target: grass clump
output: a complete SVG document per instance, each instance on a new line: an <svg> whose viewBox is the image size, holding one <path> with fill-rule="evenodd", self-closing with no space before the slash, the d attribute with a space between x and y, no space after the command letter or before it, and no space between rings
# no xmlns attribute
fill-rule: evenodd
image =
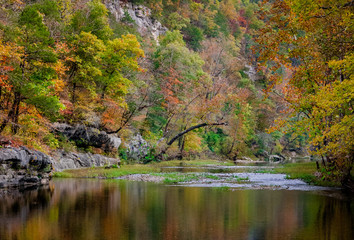
<svg viewBox="0 0 354 240"><path fill-rule="evenodd" d="M205 174L204 177L210 179L216 180L220 180L220 177L215 175L209 174Z"/></svg>
<svg viewBox="0 0 354 240"><path fill-rule="evenodd" d="M292 163L284 164L283 166L273 169L274 173L278 173L287 174L286 178L289 179L301 179L306 182L309 183L314 183L316 182L316 178L314 174L316 171L316 166L315 162L308 162L304 163Z"/></svg>
<svg viewBox="0 0 354 240"><path fill-rule="evenodd" d="M240 177L236 175L233 177L235 178L237 182L242 182L249 181L249 177Z"/></svg>
<svg viewBox="0 0 354 240"><path fill-rule="evenodd" d="M173 172L174 173L167 173L159 174L159 176L161 176L165 178L163 182L166 184L175 184L179 183L186 182L194 181L199 179L199 176L196 174L185 174Z"/></svg>
<svg viewBox="0 0 354 240"><path fill-rule="evenodd" d="M257 169L259 170L255 170L254 173L265 173L274 174L278 172L274 171L274 169Z"/></svg>
<svg viewBox="0 0 354 240"><path fill-rule="evenodd" d="M70 178L71 176L71 174L67 172L54 172L52 176L55 178Z"/></svg>
<svg viewBox="0 0 354 240"><path fill-rule="evenodd" d="M136 164L138 165L124 165L119 168L111 168L107 169L104 167L95 167L78 169L66 170L62 172L55 172L53 176L55 177L70 178L80 178L87 177L92 178L96 177L109 178L114 178L132 174L146 174L160 171L159 168L153 167L155 166L145 165L140 165Z"/></svg>
<svg viewBox="0 0 354 240"><path fill-rule="evenodd" d="M304 163L291 163L285 164L280 167L274 169L274 172L277 173L281 173L286 174L293 178L298 178L305 175L313 175L316 171L316 163L314 162L308 162Z"/></svg>
<svg viewBox="0 0 354 240"><path fill-rule="evenodd" d="M306 162L304 163L291 163L285 164L282 166L274 169L274 173L278 173L287 174L286 178L289 179L300 179L310 184L322 186L339 187L340 185L339 183L328 181L322 180L322 179L315 176L316 171L317 173L316 162Z"/></svg>
<svg viewBox="0 0 354 240"><path fill-rule="evenodd" d="M205 178L207 179L220 180L220 177L210 174L187 173L183 173L174 172L170 173L156 173L150 174L154 176L159 176L164 177L164 183L167 184L175 184L188 182L201 180L201 179Z"/></svg>

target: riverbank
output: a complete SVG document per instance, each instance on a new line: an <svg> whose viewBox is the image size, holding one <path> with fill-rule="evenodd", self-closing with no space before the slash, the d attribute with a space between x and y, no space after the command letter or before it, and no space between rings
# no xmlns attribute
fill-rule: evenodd
<svg viewBox="0 0 354 240"><path fill-rule="evenodd" d="M176 160L164 162L145 164L130 164L119 166L114 166L110 168L100 167L94 167L88 168L67 170L54 173L54 177L61 178L116 178L139 181L154 182L161 182L173 184L191 182L204 182L208 180L219 180L220 176L216 175L222 173L226 174L231 173L244 173L285 174L285 179L300 179L311 185L331 187L340 187L339 184L321 180L319 173L317 171L315 162L279 164L269 164L265 162L262 164L255 164L251 162L237 165L230 161L204 160L199 160L183 161ZM233 182L248 181L250 176L242 176L232 175Z"/></svg>
<svg viewBox="0 0 354 240"><path fill-rule="evenodd" d="M127 164L119 166L103 167L95 167L76 169L65 170L60 172L55 172L53 176L55 177L70 178L115 178L135 174L146 174L157 173L161 172L161 168L178 167L196 167L196 168L208 166L235 166L231 161L202 160L194 161L186 161L172 160L174 161L155 162L147 164Z"/></svg>

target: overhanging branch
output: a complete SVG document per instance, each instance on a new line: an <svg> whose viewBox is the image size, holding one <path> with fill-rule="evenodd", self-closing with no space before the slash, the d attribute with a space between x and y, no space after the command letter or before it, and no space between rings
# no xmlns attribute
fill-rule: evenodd
<svg viewBox="0 0 354 240"><path fill-rule="evenodd" d="M202 123L191 127L179 133L170 140L167 144L169 146L173 144L173 142L174 142L179 138L185 134L195 129L207 126L214 126L227 125L227 123L223 122L225 123Z"/></svg>

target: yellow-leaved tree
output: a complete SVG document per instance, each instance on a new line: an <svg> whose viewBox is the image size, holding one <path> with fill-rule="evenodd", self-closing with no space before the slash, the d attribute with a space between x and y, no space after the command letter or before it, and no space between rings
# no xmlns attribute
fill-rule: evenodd
<svg viewBox="0 0 354 240"><path fill-rule="evenodd" d="M306 132L309 136L312 152L322 157L322 179L340 182L344 185L349 185L351 177L350 172L353 168L354 154L354 113L353 109L354 99L354 79L353 36L354 26L353 22L354 10L354 2L347 0L310 0L306 1L294 0L263 2L261 16L267 26L260 31L257 41L259 45L257 49L260 54L259 59L263 69L266 69L270 82L270 88L281 83L282 87L281 94L288 103L290 116L296 119L295 125L300 132ZM285 69L288 73L286 77L282 73Z"/></svg>

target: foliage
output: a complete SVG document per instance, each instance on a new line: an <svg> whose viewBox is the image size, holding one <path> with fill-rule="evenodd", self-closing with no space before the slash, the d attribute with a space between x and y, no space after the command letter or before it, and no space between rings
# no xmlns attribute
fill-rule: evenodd
<svg viewBox="0 0 354 240"><path fill-rule="evenodd" d="M216 132L212 131L210 131L203 135L204 140L206 143L209 149L213 152L221 153L223 149L223 144L226 140L226 137L227 135L223 133L222 129L218 128L217 127Z"/></svg>
<svg viewBox="0 0 354 240"><path fill-rule="evenodd" d="M268 66L271 88L277 84L281 86L278 90L289 104L291 116L296 118L296 122L290 122L300 133L307 132L315 153L322 157L324 168L331 173L330 179L345 183L350 176L350 171L353 166L353 138L353 113L352 109L353 101L353 46L351 42L354 30L350 19L353 14L353 10L351 4L344 1L324 1L312 0L306 2L304 6L300 1L277 1L265 4L261 16L267 24L265 28L260 31L258 39L260 58L264 66ZM283 75L280 69L287 70Z"/></svg>
<svg viewBox="0 0 354 240"><path fill-rule="evenodd" d="M225 0L221 1L185 1L137 0L129 2L144 5L152 10L152 16L170 29L164 36L160 36L159 44L140 31L126 12L122 22L117 22L102 1L37 0L33 1L12 1L3 5L0 11L0 133L19 139L28 146L46 150L60 148L76 150L75 145L63 137L50 132L51 124L57 120L70 124L83 124L117 135L125 142L134 134L138 132L154 147L142 161L154 161L170 140L178 136L171 144L171 152L178 156L214 154L233 159L241 155L251 155L259 151L282 151L288 140L295 146L304 146L306 139L298 137L293 143L294 134L279 137L273 136L269 144L261 137L277 115L283 115L274 109L283 108L283 103L275 96L267 96L260 91L264 86L264 80L250 77L251 67L245 66L248 61L256 61L262 52L249 53L249 48L256 44L253 40L256 31L268 23L256 18L259 7L252 1ZM329 63L339 74L351 61L349 56ZM345 134L330 132L324 136L336 138ZM350 124L350 118L336 126L341 130L344 124ZM125 159L125 150L120 148L120 158ZM291 56L291 62L302 62L298 58ZM318 118L323 118L325 113L318 111ZM331 97L324 92L331 89L323 89L322 96ZM343 89L333 86L338 94ZM93 152L101 152L97 149L86 148ZM336 106L341 106L345 103L339 100ZM351 142L349 137L343 144ZM349 82L346 87L351 87Z"/></svg>
<svg viewBox="0 0 354 240"><path fill-rule="evenodd" d="M32 147L42 149L42 145L47 145L53 149L61 146L61 140L49 133L49 123L63 117L70 123L80 120L90 123L89 116L105 115L108 128L116 125L112 108L124 108L124 97L131 82L125 77L129 72L142 71L138 64L138 59L145 55L134 35L124 35L120 38L110 39L112 31L109 25L106 7L99 1L88 2L84 8L76 9L75 13L71 15L70 9L78 5L64 1L39 1L34 4L25 5L19 12L14 12L12 17L7 19L4 25L1 25L1 39L0 43L1 65L0 84L1 115L0 132L5 131L7 135L11 127L12 134L19 134L26 144ZM59 21L65 19L64 23Z"/></svg>
<svg viewBox="0 0 354 240"><path fill-rule="evenodd" d="M24 8L15 23L16 30L14 34L6 25L3 32L4 36L8 36L8 39L15 38L16 44L9 41L3 43L2 62L11 66L3 68L8 73L2 78L7 80L1 87L7 87L6 92L1 100L7 103L3 107L4 116L0 128L1 133L10 122L13 133L17 133L19 128L19 122L20 116L24 109L29 109L34 107L38 112L35 113L55 119L58 115L58 111L63 107L60 103L55 87L60 81L57 74L56 69L58 62L57 56L53 48L54 42L50 35L49 29L43 22L44 15L37 9L38 5L32 5ZM15 52L10 54L5 51L11 49ZM38 117L42 120L42 116Z"/></svg>
<svg viewBox="0 0 354 240"><path fill-rule="evenodd" d="M76 34L80 34L82 32L89 32L98 37L98 39L104 40L108 40L112 33L112 31L108 23L108 11L104 4L99 0L94 0L88 2L85 8L77 10L72 17L70 27L72 31Z"/></svg>
<svg viewBox="0 0 354 240"><path fill-rule="evenodd" d="M167 23L168 28L172 30L181 30L183 28L187 27L187 24L189 24L190 20L189 18L183 18L178 12L174 12L168 16Z"/></svg>
<svg viewBox="0 0 354 240"><path fill-rule="evenodd" d="M184 29L185 35L185 39L189 46L195 51L199 50L201 47L201 41L204 39L202 30L201 29L197 27L192 25L187 25L189 26Z"/></svg>

